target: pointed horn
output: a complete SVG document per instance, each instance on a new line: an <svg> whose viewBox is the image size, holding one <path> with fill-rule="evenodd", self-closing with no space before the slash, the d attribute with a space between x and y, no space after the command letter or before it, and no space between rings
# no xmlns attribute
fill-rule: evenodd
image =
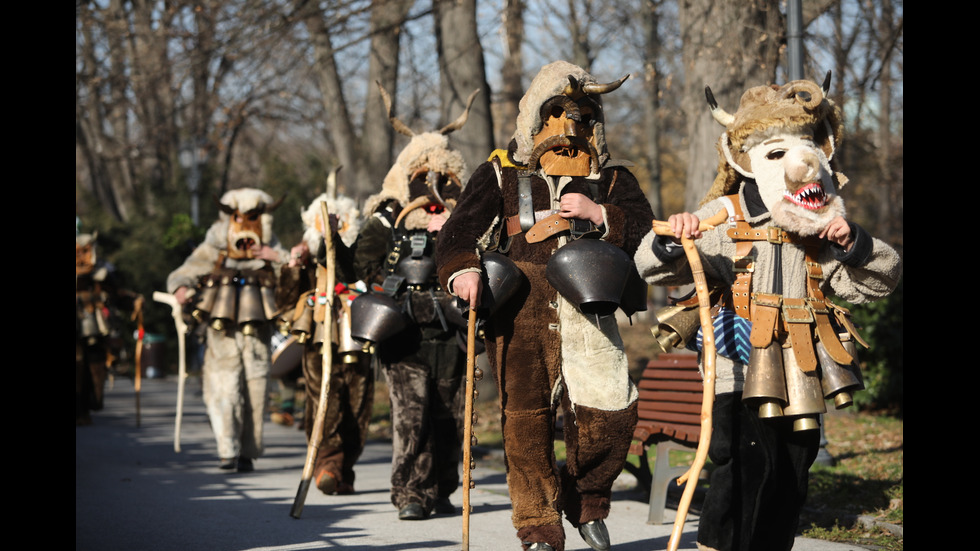
<svg viewBox="0 0 980 551"><path fill-rule="evenodd" d="M400 133L409 137L414 137L415 133L410 128L397 118L392 115L392 103L389 95L379 81L375 81L380 91L386 109L386 113L393 128Z"/></svg>
<svg viewBox="0 0 980 551"><path fill-rule="evenodd" d="M567 75L568 83L563 91L564 95L571 97L575 97L582 94L581 84L571 75Z"/></svg>
<svg viewBox="0 0 980 551"><path fill-rule="evenodd" d="M831 71L828 70L826 74L825 78L821 86L822 90L823 90L824 96L828 96L830 90L831 80Z"/></svg>
<svg viewBox="0 0 980 551"><path fill-rule="evenodd" d="M619 88L631 75L627 74L619 80L603 84L585 84L582 88L586 94L603 94L612 92Z"/></svg>
<svg viewBox="0 0 980 551"><path fill-rule="evenodd" d="M235 212L235 209L221 202L219 197L215 194L212 194L213 201L222 212L226 214L231 215Z"/></svg>
<svg viewBox="0 0 980 551"><path fill-rule="evenodd" d="M723 126L726 127L733 122L734 116L730 114L719 106L709 86L705 86L705 95L711 114L716 121Z"/></svg>
<svg viewBox="0 0 980 551"><path fill-rule="evenodd" d="M283 202L287 194L285 194L270 205L264 207L263 213L270 213L277 209Z"/></svg>
<svg viewBox="0 0 980 551"><path fill-rule="evenodd" d="M332 199L336 199L337 195L337 175L342 168L342 165L337 165L330 173L327 178L326 185L326 191L327 197Z"/></svg>
<svg viewBox="0 0 980 551"><path fill-rule="evenodd" d="M443 135L447 135L461 128L466 123L471 106L480 90L476 89L469 95L464 111L456 120L442 128L439 132Z"/></svg>

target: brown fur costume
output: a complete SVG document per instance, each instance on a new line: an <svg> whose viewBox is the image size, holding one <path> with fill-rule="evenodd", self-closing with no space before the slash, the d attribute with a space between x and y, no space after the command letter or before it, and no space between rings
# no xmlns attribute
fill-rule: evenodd
<svg viewBox="0 0 980 551"><path fill-rule="evenodd" d="M625 370L625 358L614 315L591 321L583 316L548 283L545 274L546 263L567 238L557 236L532 245L520 233L500 247L527 277L515 295L496 312L486 327L486 346L501 396L503 436L508 463L508 484L513 506L512 520L522 543L545 542L560 551L564 548L563 512L575 527L608 516L612 483L622 468L636 419L636 391ZM480 166L469 181L455 212L444 227L437 249L440 280L447 289L455 275L481 268L481 254L504 219L518 214L518 152L541 127L540 120L522 116L505 160L498 156ZM592 198L605 212L601 238L632 254L654 216L634 176L625 167L602 161L599 172L586 177L549 177L538 171L531 173L533 211L553 209L562 194L576 192ZM537 113L540 105L561 91L567 75L594 82L584 71L563 61L544 67L521 103L522 115L527 109ZM559 403L564 415L564 432L568 453L567 465L559 472L552 449ZM573 367L578 381L588 388L570 386ZM595 185L597 196L592 196L590 183Z"/></svg>

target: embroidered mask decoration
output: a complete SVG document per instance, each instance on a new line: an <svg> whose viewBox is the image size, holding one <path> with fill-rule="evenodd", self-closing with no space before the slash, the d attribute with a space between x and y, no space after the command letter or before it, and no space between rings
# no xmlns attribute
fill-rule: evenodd
<svg viewBox="0 0 980 551"><path fill-rule="evenodd" d="M369 198L365 204L365 211L372 212L385 200L394 199L403 207L398 219L404 221L404 228L412 230L426 228L432 216L451 212L461 194L466 176L466 166L461 154L449 146L448 135L464 125L468 117L469 110L479 90L475 91L468 98L465 110L456 120L437 131L421 133L416 133L392 114L392 101L386 91L379 86L390 122L395 130L411 139L399 155L383 181L381 192Z"/></svg>
<svg viewBox="0 0 980 551"><path fill-rule="evenodd" d="M513 155L514 160L525 165L531 170L539 170L550 175L584 176L597 173L607 159L604 132L604 119L600 95L617 90L630 75L606 84L601 84L579 67L563 61L558 61L542 67L520 102L517 126L514 137L517 147Z"/></svg>
<svg viewBox="0 0 980 551"><path fill-rule="evenodd" d="M90 234L76 234L76 276L88 274L92 272L97 261L96 246L97 236L97 232Z"/></svg>
<svg viewBox="0 0 980 551"><path fill-rule="evenodd" d="M830 77L829 72L822 88L810 81L793 81L781 87L767 86L752 88L743 94L738 111L732 115L719 108L708 88L706 94L713 117L727 128L719 143L721 161L719 173L706 201L734 191L742 180L754 180L775 224L802 235L818 234L835 216L844 214L843 200L837 193L837 185L843 186L847 180L843 175L833 171L831 161L840 141L840 115L838 109L826 96Z"/></svg>
<svg viewBox="0 0 980 551"><path fill-rule="evenodd" d="M234 259L254 259L255 252L272 238L272 212L281 205L284 197L274 202L268 194L255 189L243 188L227 192L220 200L215 196L215 200L222 214L228 218L227 242L228 257Z"/></svg>

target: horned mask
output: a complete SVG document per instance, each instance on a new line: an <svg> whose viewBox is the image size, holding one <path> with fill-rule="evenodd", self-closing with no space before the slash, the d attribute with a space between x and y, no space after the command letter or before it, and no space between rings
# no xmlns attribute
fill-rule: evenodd
<svg viewBox="0 0 980 551"><path fill-rule="evenodd" d="M804 235L818 234L834 216L844 215L843 201L837 193L837 187L846 184L846 178L832 170L831 161L840 143L841 121L839 109L826 96L830 80L829 72L822 87L810 81L794 81L781 86L762 86L749 89L742 96L738 109L733 116L718 106L710 90L706 87L706 95L713 117L726 128L719 142L719 173L704 202L735 192L742 181L754 180L774 222L785 229Z"/></svg>
<svg viewBox="0 0 980 551"><path fill-rule="evenodd" d="M256 251L263 245L269 243L273 236L272 227L273 218L271 213L282 203L283 197L274 202L271 196L260 190L249 188L242 188L226 192L220 199L214 198L221 212L218 224L227 223L227 252L230 259L253 259Z"/></svg>
<svg viewBox="0 0 980 551"><path fill-rule="evenodd" d="M448 135L463 126L467 120L470 108L479 90L474 91L468 98L466 108L456 120L437 131L416 134L401 121L392 115L392 102L387 92L378 84L390 122L395 130L412 138L399 155L383 181L381 192L368 198L365 203L365 212L372 212L384 201L394 199L403 207L401 216L405 228L410 230L425 229L432 216L451 211L458 199L467 178L465 161L459 152L450 148L448 141Z"/></svg>
<svg viewBox="0 0 980 551"><path fill-rule="evenodd" d="M608 158L604 133L604 118L600 95L617 90L630 75L607 84L600 84L583 69L564 61L557 61L543 67L535 77L519 104L519 112L514 139L518 147L513 155L514 160L533 170L540 169L550 175L586 176L597 173Z"/></svg>

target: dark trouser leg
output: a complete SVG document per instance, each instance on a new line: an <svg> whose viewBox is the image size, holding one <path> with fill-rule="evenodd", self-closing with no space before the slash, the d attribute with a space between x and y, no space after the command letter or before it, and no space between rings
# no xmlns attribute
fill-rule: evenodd
<svg viewBox="0 0 980 551"><path fill-rule="evenodd" d="M436 478L434 474L429 399L430 385L428 367L401 363L387 366L385 372L388 381L392 412L393 448L391 484L391 501L399 509L410 503L420 503L425 510L430 510L436 495Z"/></svg>
<svg viewBox="0 0 980 551"><path fill-rule="evenodd" d="M760 549L777 551L791 549L799 521L799 515L806 496L809 468L815 459L819 443L819 432L814 430L794 432L789 419L760 419L755 411L742 405L740 393L728 393L716 396L713 414L713 428L709 457L716 466L700 517L698 543L720 551L744 551Z"/></svg>
<svg viewBox="0 0 980 551"><path fill-rule="evenodd" d="M562 470L563 508L566 517L576 527L594 520L606 518L609 513L612 484L623 469L637 418L637 405L635 402L622 411L607 411L576 405L574 413L566 407L564 430L567 455L566 464Z"/></svg>

